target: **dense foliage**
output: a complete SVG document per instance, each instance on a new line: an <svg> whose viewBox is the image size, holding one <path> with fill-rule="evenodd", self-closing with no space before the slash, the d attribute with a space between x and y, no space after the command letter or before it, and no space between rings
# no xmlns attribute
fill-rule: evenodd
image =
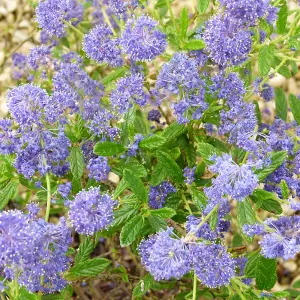
<svg viewBox="0 0 300 300"><path fill-rule="evenodd" d="M7 92L8 117L0 121L0 267L2 299L72 299L74 283L90 281L103 275L118 275L132 290L133 298L142 299L144 294L154 300L163 291L169 291L169 299L279 299L300 298L300 292L292 289L278 292L270 292L276 281L277 258L292 259L300 252L300 199L300 98L292 94L286 96L283 90L269 85L269 79L278 73L290 79L298 70L297 64L300 51L300 9L289 10L286 0L199 0L197 5L185 7L173 0L146 1L142 0L42 0L35 4L41 43L25 55L18 53L13 54L13 75L18 85ZM97 245L115 240L126 252L94 254ZM121 264L124 253L130 253L137 268L144 270L145 277L139 278L134 270ZM265 102L275 102L275 112L265 106ZM118 255L118 263L112 259Z"/></svg>

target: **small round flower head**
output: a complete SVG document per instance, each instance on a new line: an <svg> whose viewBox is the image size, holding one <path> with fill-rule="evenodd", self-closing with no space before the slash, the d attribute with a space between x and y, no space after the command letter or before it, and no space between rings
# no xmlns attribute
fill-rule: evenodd
<svg viewBox="0 0 300 300"><path fill-rule="evenodd" d="M209 245L201 244L192 244L190 247L190 255L192 263L194 266L197 277L201 280L202 283L208 287L213 288L221 287L230 283L230 279L235 276L235 262L231 256L222 245L213 244Z"/></svg>
<svg viewBox="0 0 300 300"><path fill-rule="evenodd" d="M215 158L215 165L210 166L210 170L215 173L219 174L213 181L211 187L205 189L205 193L209 199L219 199L226 195L230 195L234 199L241 201L246 197L252 194L254 190L258 185L258 178L254 173L251 165L245 164L240 166L235 163L232 159L230 155L226 154Z"/></svg>
<svg viewBox="0 0 300 300"><path fill-rule="evenodd" d="M246 224L244 225L243 226L243 231L247 236L252 237L255 235L260 235L264 233L265 232L264 227L262 224Z"/></svg>
<svg viewBox="0 0 300 300"><path fill-rule="evenodd" d="M78 54L76 52L72 52L72 51L62 55L61 58L64 63L82 65L83 61L82 57Z"/></svg>
<svg viewBox="0 0 300 300"><path fill-rule="evenodd" d="M193 89L197 89L201 87L201 81L200 77L198 73L198 68L195 60L190 58L184 53L177 52L173 56L169 62L164 64L161 69L158 76L156 84L156 88L158 89L162 88L170 92L175 94L179 94L181 88L185 93Z"/></svg>
<svg viewBox="0 0 300 300"><path fill-rule="evenodd" d="M68 21L72 19L78 19L71 24L76 25L78 21L81 21L83 16L83 7L80 3L79 5L76 0L40 0L36 10L36 14L37 20L39 27L46 31L50 36L54 35L58 37L63 37L65 34L65 26L63 20Z"/></svg>
<svg viewBox="0 0 300 300"><path fill-rule="evenodd" d="M193 58L196 62L198 66L199 67L201 68L205 66L207 61L208 61L208 57L206 53L202 50L194 50L189 52L189 56Z"/></svg>
<svg viewBox="0 0 300 300"><path fill-rule="evenodd" d="M92 235L98 231L106 228L112 223L113 219L113 209L116 203L108 194L100 195L100 188L90 188L92 189L82 191L77 194L74 200L70 203L69 218L76 231L80 234Z"/></svg>
<svg viewBox="0 0 300 300"><path fill-rule="evenodd" d="M174 113L177 117L177 119L178 123L183 124L187 123L191 120L197 120L201 119L203 112L208 108L208 104L204 101L204 92L205 92L203 83L201 80L201 86L199 86L199 92L196 94L189 95L185 97L172 106L174 107Z"/></svg>
<svg viewBox="0 0 300 300"><path fill-rule="evenodd" d="M252 43L251 34L249 30L243 28L242 23L232 19L228 16L216 15L207 22L203 36L209 55L212 60L219 65L224 66L228 64L238 65L246 60L251 49Z"/></svg>
<svg viewBox="0 0 300 300"><path fill-rule="evenodd" d="M150 186L149 197L149 205L151 208L158 209L163 207L167 198L170 193L174 193L176 192L176 188L170 183L166 181L163 182L157 186Z"/></svg>
<svg viewBox="0 0 300 300"><path fill-rule="evenodd" d="M9 111L19 125L24 126L29 126L35 123L39 123L39 120L42 115L42 111L47 103L49 102L49 97L46 91L37 86L30 84L27 84L16 87L8 92L7 97L8 103L7 103Z"/></svg>
<svg viewBox="0 0 300 300"><path fill-rule="evenodd" d="M31 251L32 259L29 263L23 265L21 274L18 278L19 283L27 288L31 292L37 292L41 291L44 293L51 293L62 290L67 285L67 281L63 278L62 274L70 267L70 259L66 254L72 241L71 233L71 229L67 227L65 219L61 218L59 223L56 225L48 223L41 219L39 219L31 223L32 230L35 234L34 247ZM43 276L44 280L40 280L41 276Z"/></svg>
<svg viewBox="0 0 300 300"><path fill-rule="evenodd" d="M38 204L39 203L35 203L33 202L28 204L27 203L26 207L28 211L29 216L31 219L35 219L37 216L40 210L40 208Z"/></svg>
<svg viewBox="0 0 300 300"><path fill-rule="evenodd" d="M55 134L49 130L41 131L40 128L36 130L27 132L23 132L22 141L23 146L18 152L14 165L19 173L23 174L26 178L30 179L38 170L43 177L49 171L58 176L62 176L68 171L69 165L66 158L69 156L69 152L70 142L62 130Z"/></svg>
<svg viewBox="0 0 300 300"><path fill-rule="evenodd" d="M129 58L134 61L138 61L151 60L165 51L167 44L166 39L166 35L159 30L157 28L158 23L150 17L142 15L136 20L132 19L128 20L126 24L120 40L120 43L126 54L128 54Z"/></svg>
<svg viewBox="0 0 300 300"><path fill-rule="evenodd" d="M234 1L228 0L220 0L221 5L226 7L225 8L225 13L231 17L231 18L240 20L250 25L255 25L256 21L260 18L261 18L266 14L267 8L267 2L263 0L238 0Z"/></svg>
<svg viewBox="0 0 300 300"><path fill-rule="evenodd" d="M279 8L277 7L276 7L269 5L267 11L266 21L271 25L277 20Z"/></svg>
<svg viewBox="0 0 300 300"><path fill-rule="evenodd" d="M69 182L62 184L58 185L58 191L61 196L65 198L67 198L69 195L72 189L72 185L71 182Z"/></svg>
<svg viewBox="0 0 300 300"><path fill-rule="evenodd" d="M196 167L191 168L187 167L182 171L184 171L185 183L190 184L192 184L194 182L195 178L195 173Z"/></svg>
<svg viewBox="0 0 300 300"><path fill-rule="evenodd" d="M149 121L153 121L159 124L160 122L161 114L159 110L151 109L153 110L149 111L148 115L148 119Z"/></svg>
<svg viewBox="0 0 300 300"><path fill-rule="evenodd" d="M117 39L113 39L113 35L111 29L105 24L101 24L91 29L89 33L85 35L83 43L83 49L86 53L88 57L95 60L99 63L105 62L113 66L120 66L123 64L123 60L121 56L121 51L119 47L119 43Z"/></svg>
<svg viewBox="0 0 300 300"><path fill-rule="evenodd" d="M160 232L146 240L142 241L139 247L139 251L141 256L141 260L146 269L157 281L164 280L168 280L172 278L180 279L184 275L189 272L191 268L189 261L189 252L187 247L182 240L177 239L172 237L172 233L173 229L169 228L166 230Z"/></svg>
<svg viewBox="0 0 300 300"><path fill-rule="evenodd" d="M128 156L136 156L139 149L139 145L140 141L145 137L141 134L136 134L134 137L134 143L132 144L128 147L128 151L127 152Z"/></svg>
<svg viewBox="0 0 300 300"><path fill-rule="evenodd" d="M257 78L254 83L254 90L256 94L260 95L263 99L267 101L267 102L273 99L275 95L273 87L266 83L263 84L262 87L260 87L261 79Z"/></svg>
<svg viewBox="0 0 300 300"><path fill-rule="evenodd" d="M143 89L143 78L139 75L135 74L119 79L119 80L115 89L111 91L110 101L114 109L115 109L122 114L128 111L129 108L135 103L142 107L146 105L148 98Z"/></svg>
<svg viewBox="0 0 300 300"><path fill-rule="evenodd" d="M284 259L293 259L300 250L300 216L284 216L276 220L269 219L264 222L275 232L267 233L265 234L262 239L259 243L261 247L261 251L262 255L268 258L274 258L281 257Z"/></svg>
<svg viewBox="0 0 300 300"><path fill-rule="evenodd" d="M37 46L31 49L28 55L27 60L28 66L32 69L36 71L40 66L46 66L52 61L51 52L51 48L47 46L41 45L43 46Z"/></svg>
<svg viewBox="0 0 300 300"><path fill-rule="evenodd" d="M106 4L110 7L115 14L124 16L125 12L126 14L127 9L135 9L138 5L138 1L136 0L106 0Z"/></svg>
<svg viewBox="0 0 300 300"><path fill-rule="evenodd" d="M0 153L3 154L11 154L18 150L18 142L17 133L13 128L13 124L12 120L8 119L0 119Z"/></svg>
<svg viewBox="0 0 300 300"><path fill-rule="evenodd" d="M24 259L27 254L30 254L25 252L32 246L33 238L32 232L30 228L29 218L20 211L16 210L11 210L0 213L0 265L7 264L7 265L14 264L18 264Z"/></svg>
<svg viewBox="0 0 300 300"><path fill-rule="evenodd" d="M99 156L100 157L90 159L88 164L87 167L87 168L89 172L89 178L92 178L99 182L107 180L108 176L109 171L110 173L110 168L108 164L108 160L107 157L103 157Z"/></svg>
<svg viewBox="0 0 300 300"><path fill-rule="evenodd" d="M19 80L27 76L28 75L27 62L27 56L20 53L14 53L12 56L12 68L13 78L17 80Z"/></svg>

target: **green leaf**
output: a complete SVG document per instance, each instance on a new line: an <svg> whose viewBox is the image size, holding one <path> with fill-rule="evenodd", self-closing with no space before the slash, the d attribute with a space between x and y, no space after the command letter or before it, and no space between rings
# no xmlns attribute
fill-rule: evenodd
<svg viewBox="0 0 300 300"><path fill-rule="evenodd" d="M141 231L144 225L144 217L140 215L137 215L134 217L128 222L125 225L122 229L121 233L120 234L120 245L123 247L127 246L134 242Z"/></svg>
<svg viewBox="0 0 300 300"><path fill-rule="evenodd" d="M193 202L201 212L206 205L207 203L207 198L203 191L199 191L198 189L194 188L192 188L192 200Z"/></svg>
<svg viewBox="0 0 300 300"><path fill-rule="evenodd" d="M164 164L160 163L157 163L152 174L151 179L150 181L151 185L155 186L161 183L168 175L164 167Z"/></svg>
<svg viewBox="0 0 300 300"><path fill-rule="evenodd" d="M205 46L205 44L203 40L195 39L193 40L191 40L185 43L183 47L184 50L200 50L204 48Z"/></svg>
<svg viewBox="0 0 300 300"><path fill-rule="evenodd" d="M209 5L210 1L211 0L198 0L198 10L200 14L203 14L207 9Z"/></svg>
<svg viewBox="0 0 300 300"><path fill-rule="evenodd" d="M286 1L284 1L277 15L277 19L276 26L278 35L279 34L283 34L285 32L286 28L288 13L288 9Z"/></svg>
<svg viewBox="0 0 300 300"><path fill-rule="evenodd" d="M290 94L289 97L289 104L295 120L300 126L300 99L294 95L292 94Z"/></svg>
<svg viewBox="0 0 300 300"><path fill-rule="evenodd" d="M280 214L282 213L282 209L280 204L277 199L279 199L272 193L264 190L258 189L253 192L253 193L250 197L252 201L256 203L258 207L265 210L275 214Z"/></svg>
<svg viewBox="0 0 300 300"><path fill-rule="evenodd" d="M284 91L280 88L278 87L276 88L275 89L275 94L276 112L277 116L279 116L282 120L286 121L288 108L287 105L287 103Z"/></svg>
<svg viewBox="0 0 300 300"><path fill-rule="evenodd" d="M163 168L163 172L166 174L176 182L178 183L182 183L184 179L181 168L180 168L170 155L162 151L157 151L157 156L159 163Z"/></svg>
<svg viewBox="0 0 300 300"><path fill-rule="evenodd" d="M148 194L146 188L145 188L143 183L139 177L130 170L126 169L124 171L124 179L127 183L132 192L138 197L138 199L142 200L143 202L147 202L148 200Z"/></svg>
<svg viewBox="0 0 300 300"><path fill-rule="evenodd" d="M165 140L166 143L171 141L173 140L184 133L185 131L186 133L186 129L185 125L181 124L179 124L175 122L175 123L170 124L163 132L162 136Z"/></svg>
<svg viewBox="0 0 300 300"><path fill-rule="evenodd" d="M117 79L121 77L126 73L127 69L126 67L122 67L120 68L119 68L109 73L110 74L106 76L102 79L102 83L105 85L111 82L116 79Z"/></svg>
<svg viewBox="0 0 300 300"><path fill-rule="evenodd" d="M148 220L150 225L156 233L157 232L161 230L161 229L165 230L168 226L167 222L162 218L158 216L150 215L149 215L147 219Z"/></svg>
<svg viewBox="0 0 300 300"><path fill-rule="evenodd" d="M140 297L150 290L151 286L154 282L154 281L153 277L149 274L148 274L144 276L138 284L134 287L133 292L133 296L136 297Z"/></svg>
<svg viewBox="0 0 300 300"><path fill-rule="evenodd" d="M139 147L142 148L152 149L156 149L163 145L164 144L166 140L161 136L157 135L153 135L145 138L139 143Z"/></svg>
<svg viewBox="0 0 300 300"><path fill-rule="evenodd" d="M294 288L300 288L300 280L298 280L294 282L292 286Z"/></svg>
<svg viewBox="0 0 300 300"><path fill-rule="evenodd" d="M287 199L289 196L289 192L290 194L289 188L285 180L283 178L280 183L281 192L282 192L283 199Z"/></svg>
<svg viewBox="0 0 300 300"><path fill-rule="evenodd" d="M19 291L20 295L19 293L19 298L16 300L38 300L41 298L37 295L33 294L28 291L23 287L21 287ZM4 297L3 299L5 299Z"/></svg>
<svg viewBox="0 0 300 300"><path fill-rule="evenodd" d="M276 268L277 264L275 259L271 259L260 256L258 261L257 263L256 274L255 279L256 277L256 285L258 289L263 290L269 290L275 285L277 277L276 270Z"/></svg>
<svg viewBox="0 0 300 300"><path fill-rule="evenodd" d="M266 76L269 72L271 68L274 58L275 47L272 45L263 45L259 50L258 61L258 65L259 71L262 76Z"/></svg>
<svg viewBox="0 0 300 300"><path fill-rule="evenodd" d="M84 277L92 277L96 276L101 273L109 266L111 262L107 259L103 258L92 258L94 259L89 259L72 267L69 271L66 276L66 279L71 280L75 280Z"/></svg>
<svg viewBox="0 0 300 300"><path fill-rule="evenodd" d="M128 184L124 179L123 177L117 186L114 192L114 199L116 199L128 188Z"/></svg>
<svg viewBox="0 0 300 300"><path fill-rule="evenodd" d="M171 208L165 207L163 208L152 210L149 211L150 215L155 216L157 216L165 219L166 218L170 218L174 216L175 214L176 216L176 211Z"/></svg>
<svg viewBox="0 0 300 300"><path fill-rule="evenodd" d="M161 8L165 6L167 6L166 0L158 0L155 5L154 8ZM176 0L168 0L170 4L171 3L175 1Z"/></svg>
<svg viewBox="0 0 300 300"><path fill-rule="evenodd" d="M120 144L108 141L104 141L106 142L99 142L95 145L94 149L94 153L100 156L111 156L119 154L125 152L125 148Z"/></svg>
<svg viewBox="0 0 300 300"><path fill-rule="evenodd" d="M132 217L138 213L138 209L135 206L135 204L124 204L121 208L115 211L114 212L114 220L112 226L114 227L118 227L122 225L126 222Z"/></svg>
<svg viewBox="0 0 300 300"><path fill-rule="evenodd" d="M198 142L197 145L197 149L199 153L203 159L206 163L211 164L210 158L214 155L220 156L221 154L222 156L222 151L221 151L210 144L202 142Z"/></svg>
<svg viewBox="0 0 300 300"><path fill-rule="evenodd" d="M82 151L80 147L79 147L76 146L71 149L69 159L71 172L74 177L75 178L79 179L82 176L84 168L84 160Z"/></svg>
<svg viewBox="0 0 300 300"><path fill-rule="evenodd" d="M259 252L253 252L255 253L251 253L246 264L244 272L246 277L249 278L255 278L256 276L256 271L258 263L259 260L261 255L260 256Z"/></svg>
<svg viewBox="0 0 300 300"><path fill-rule="evenodd" d="M188 25L189 21L188 16L188 11L186 7L184 7L181 12L180 15L180 20L179 24L180 30L180 36L183 38L185 38L187 33Z"/></svg>
<svg viewBox="0 0 300 300"><path fill-rule="evenodd" d="M74 261L75 265L82 263L88 260L95 247L94 243L91 239L90 237L87 237L80 245L76 256Z"/></svg>
<svg viewBox="0 0 300 300"><path fill-rule="evenodd" d="M125 161L120 162L120 166L123 173L124 169L128 169L135 173L137 176L142 177L146 177L147 175L147 171L143 165L136 159L132 157L128 157Z"/></svg>
<svg viewBox="0 0 300 300"><path fill-rule="evenodd" d="M3 209L8 204L9 200L14 198L16 195L18 191L18 186L19 182L16 180L11 180L4 188L0 190L0 209Z"/></svg>
<svg viewBox="0 0 300 300"><path fill-rule="evenodd" d="M261 181L265 179L268 175L274 172L277 168L281 166L284 161L286 160L287 156L287 152L285 151L279 151L277 152L273 152L271 156L271 163L264 168L262 169L256 170L255 173L257 174L259 181Z"/></svg>
<svg viewBox="0 0 300 300"><path fill-rule="evenodd" d="M251 240L249 237L243 234L243 230L242 229L244 224L254 224L256 221L255 213L252 207L251 202L247 197L245 200L237 203L237 219L239 227L245 239L250 240Z"/></svg>

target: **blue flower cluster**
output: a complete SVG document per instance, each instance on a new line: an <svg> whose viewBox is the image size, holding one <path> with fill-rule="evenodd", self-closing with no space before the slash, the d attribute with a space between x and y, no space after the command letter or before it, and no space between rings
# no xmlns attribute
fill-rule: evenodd
<svg viewBox="0 0 300 300"><path fill-rule="evenodd" d="M113 220L113 209L116 204L116 202L111 198L109 194L101 194L99 188L90 188L92 189L82 191L77 194L74 200L69 203L69 211L68 215L71 222L73 226L78 233L87 235L91 235L95 233L100 230L107 228L111 224Z"/></svg>
<svg viewBox="0 0 300 300"><path fill-rule="evenodd" d="M10 280L16 279L21 286L25 286L30 292L37 292L50 293L61 290L67 285L67 281L63 277L63 272L69 268L70 264L70 259L67 255L68 249L72 241L71 234L71 229L68 228L65 221L62 217L57 225L48 223L41 219L31 218L31 214L27 215L17 210L0 213L0 246L1 250L0 257L0 262L1 268L5 277ZM32 213L32 207L29 211Z"/></svg>
<svg viewBox="0 0 300 300"><path fill-rule="evenodd" d="M235 262L231 256L223 246L215 244L208 245L199 243L186 243L184 239L178 239L174 234L172 229L169 228L152 236L148 239L143 241L139 246L139 250L142 262L145 267L157 281L168 280L172 278L179 279L194 268L197 276L201 280L204 285L214 288L229 284L231 279L235 274Z"/></svg>
<svg viewBox="0 0 300 300"><path fill-rule="evenodd" d="M151 208L158 209L163 207L169 194L171 193L175 193L177 191L175 187L170 183L167 181L165 181L163 182L157 186L150 186L149 197L149 205Z"/></svg>

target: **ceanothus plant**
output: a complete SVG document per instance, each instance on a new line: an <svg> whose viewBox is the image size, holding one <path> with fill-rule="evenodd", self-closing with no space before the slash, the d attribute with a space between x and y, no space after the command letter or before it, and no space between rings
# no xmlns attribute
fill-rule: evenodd
<svg viewBox="0 0 300 300"><path fill-rule="evenodd" d="M273 89L268 80L279 74L289 78L298 72L300 48L300 8L289 11L286 0L199 0L195 7L175 7L171 0L40 0L36 6L36 20L41 32L41 43L26 54L13 54L13 75L18 85L7 92L8 116L0 121L0 253L0 299L53 299L45 294L57 293L57 299L72 299L72 295L78 294L78 282L90 282L94 279L122 281L134 299L156 299L164 294L164 299L289 299L300 295L296 290L270 292L275 284L277 259L294 259L300 251L300 218L296 213L300 208L300 99L292 93L287 97L281 88ZM265 102L275 102L275 118L266 118ZM99 253L99 243L108 248L108 253ZM124 259L125 255L132 257L131 266ZM247 252L250 243L255 252ZM20 185L25 193L17 193Z"/></svg>

